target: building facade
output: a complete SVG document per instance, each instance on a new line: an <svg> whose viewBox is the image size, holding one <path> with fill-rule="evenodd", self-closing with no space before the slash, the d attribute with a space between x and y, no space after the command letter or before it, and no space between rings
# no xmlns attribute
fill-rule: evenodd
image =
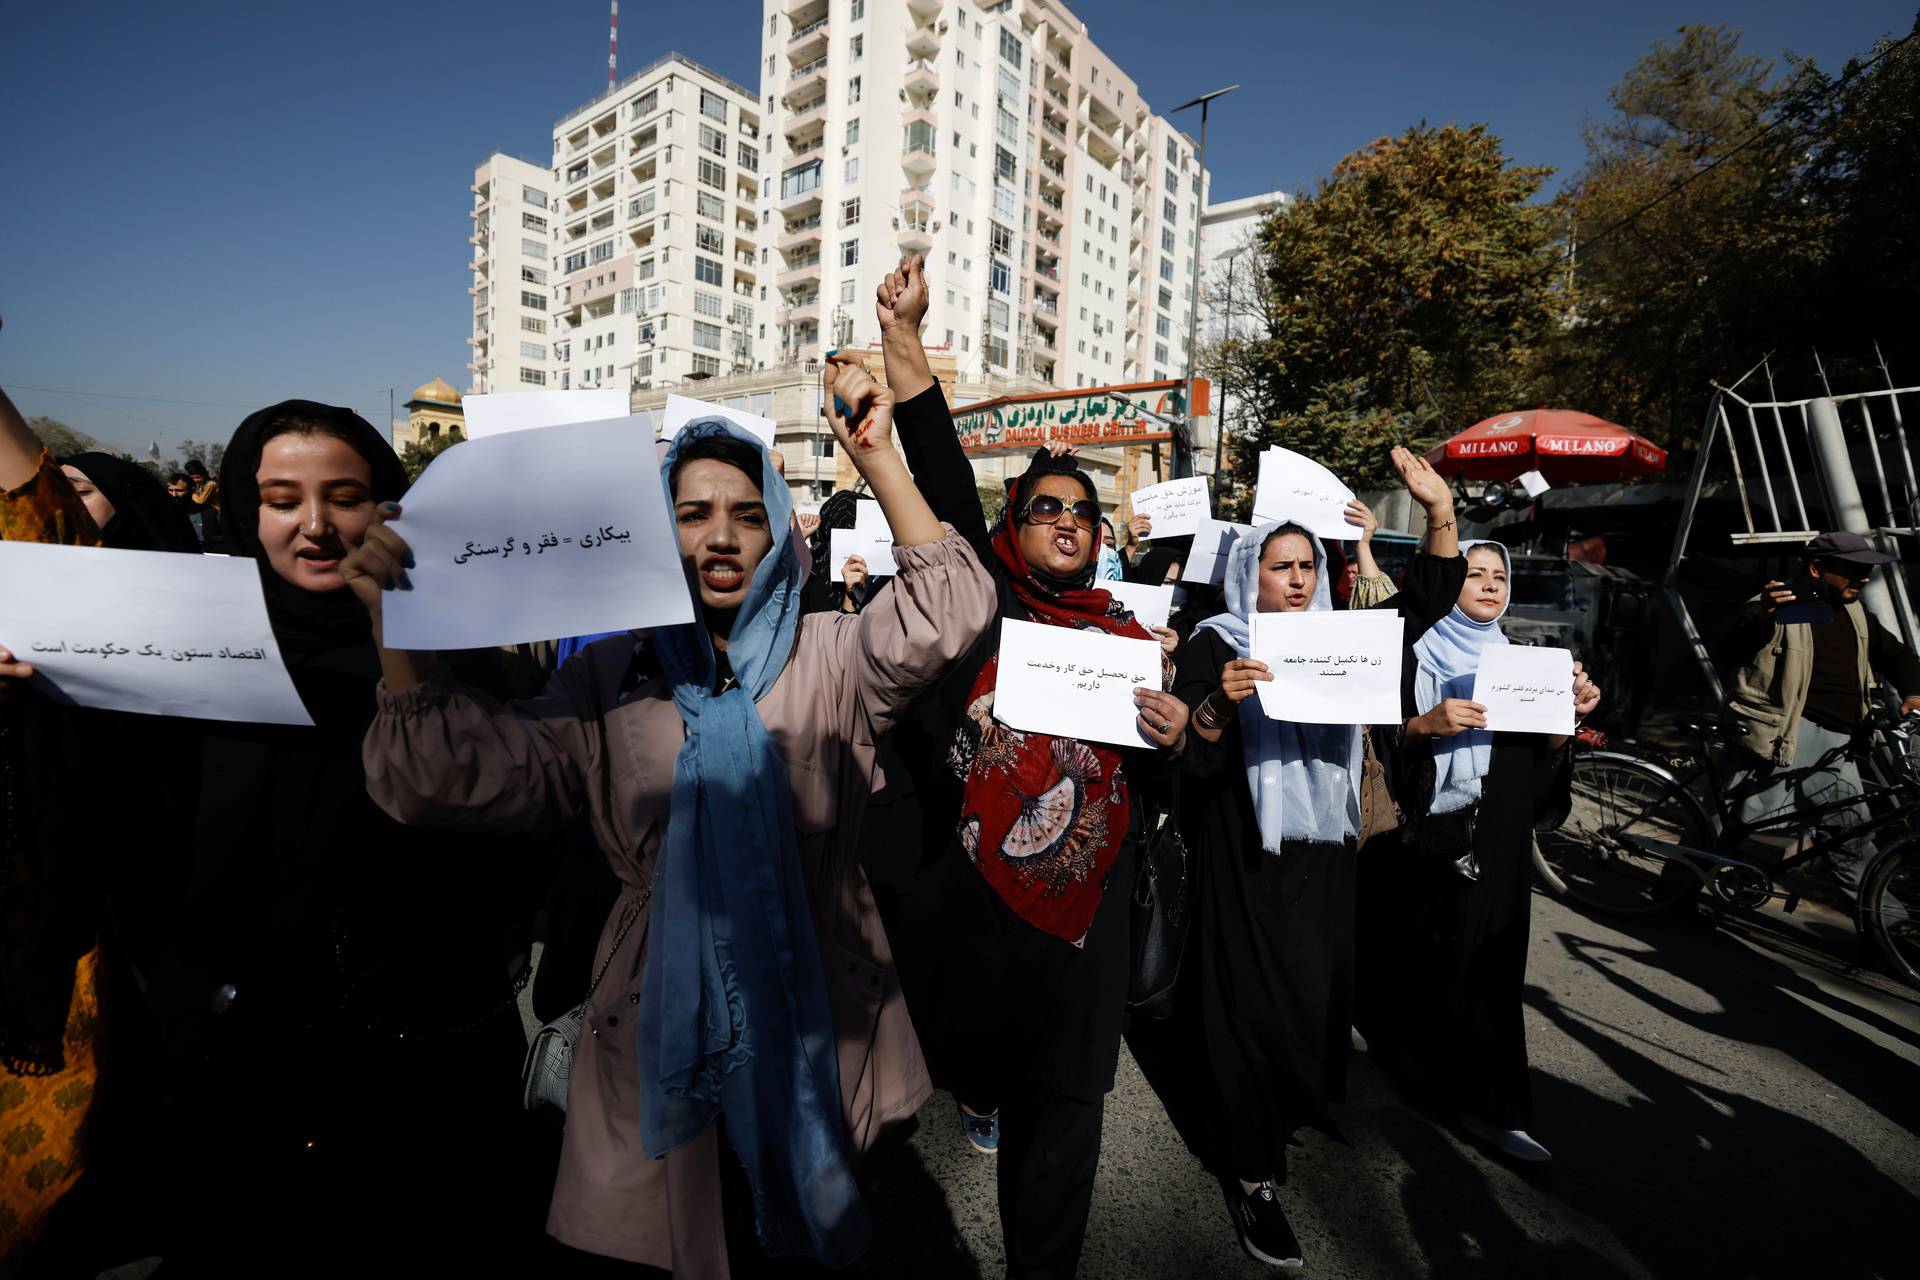
<svg viewBox="0 0 1920 1280"><path fill-rule="evenodd" d="M1186 320L1205 186L1189 140L1141 99L1136 84L1098 48L1079 19L1055 0L1005 0L980 5L946 0L763 0L760 110L766 125L766 165L760 181L773 360L816 360L829 349L874 341L873 297L882 278L906 254L924 254L933 295L924 335L972 379L1027 378L1064 388L1175 377L1184 369Z"/></svg>
<svg viewBox="0 0 1920 1280"><path fill-rule="evenodd" d="M550 252L553 388L572 389L629 386L645 389L664 382L740 373L766 363L772 307L764 298L769 271L762 263L761 184L766 168L760 111L753 91L677 53L668 53L559 119L554 128Z"/></svg>
<svg viewBox="0 0 1920 1280"><path fill-rule="evenodd" d="M543 165L496 151L477 168L471 188L473 200L470 217L472 323L470 332L469 391L475 394L553 387L551 296L551 171Z"/></svg>
<svg viewBox="0 0 1920 1280"><path fill-rule="evenodd" d="M412 395L403 405L409 415L405 422L392 424L392 443L396 452L403 452L408 445L423 445L446 434L465 433L464 412L461 393L437 376L433 380L414 389Z"/></svg>

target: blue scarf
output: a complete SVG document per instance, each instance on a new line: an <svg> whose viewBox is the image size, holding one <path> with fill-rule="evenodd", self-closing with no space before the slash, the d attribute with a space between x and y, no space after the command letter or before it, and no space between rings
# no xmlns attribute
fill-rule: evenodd
<svg viewBox="0 0 1920 1280"><path fill-rule="evenodd" d="M1508 644L1497 620L1482 623L1469 618L1456 603L1448 615L1426 632L1413 648L1418 664L1414 680L1415 706L1423 714L1447 698L1470 698L1484 647ZM1468 808L1480 800L1483 780L1490 767L1493 734L1486 730L1469 730L1431 742L1436 774L1430 810L1434 813L1448 813ZM1507 562L1509 593L1512 585L1511 558L1503 544L1484 540L1463 540L1459 545L1463 556L1472 547L1484 545L1497 548Z"/></svg>
<svg viewBox="0 0 1920 1280"><path fill-rule="evenodd" d="M653 631L652 641L686 727L686 741L676 758L667 827L656 865L648 954L638 1006L641 1141L646 1154L657 1158L697 1138L720 1114L752 1187L758 1237L771 1255L804 1255L831 1267L845 1265L866 1249L871 1231L847 1160L835 1037L823 968L801 870L787 765L754 705L774 685L794 650L804 572L793 539L780 532L754 574L728 640L727 656L737 684L715 694L715 657L704 621ZM688 424L669 449L660 473L672 509L671 468L681 446L710 436L725 435L753 443L762 458L761 483L771 530L788 529L791 503L787 487L754 437L717 418Z"/></svg>
<svg viewBox="0 0 1920 1280"><path fill-rule="evenodd" d="M1247 778L1261 832L1262 848L1279 854L1284 840L1339 843L1359 831L1363 744L1358 726L1300 724L1270 719L1255 696L1239 703L1239 718ZM1261 553L1267 539L1283 522L1267 522L1237 540L1231 548L1222 582L1228 612L1211 616L1199 625L1226 638L1240 658L1250 657L1250 617L1257 607ZM1332 608L1323 546L1310 535L1316 562L1316 582L1309 610Z"/></svg>

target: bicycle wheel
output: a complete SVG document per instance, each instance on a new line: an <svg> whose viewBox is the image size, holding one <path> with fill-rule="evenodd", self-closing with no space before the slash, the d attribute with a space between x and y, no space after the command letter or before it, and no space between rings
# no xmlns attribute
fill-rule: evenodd
<svg viewBox="0 0 1920 1280"><path fill-rule="evenodd" d="M1590 907L1615 914L1644 915L1671 909L1698 892L1702 883L1689 864L1671 855L1673 845L1707 852L1713 848L1713 826L1699 802L1673 774L1646 761L1619 752L1585 752L1574 755L1571 811L1558 829L1536 834L1535 863L1542 880L1552 892Z"/></svg>
<svg viewBox="0 0 1920 1280"><path fill-rule="evenodd" d="M1908 836L1894 842L1871 863L1860 892L1858 927L1888 960L1896 976L1910 985L1920 986L1920 895L1920 837Z"/></svg>

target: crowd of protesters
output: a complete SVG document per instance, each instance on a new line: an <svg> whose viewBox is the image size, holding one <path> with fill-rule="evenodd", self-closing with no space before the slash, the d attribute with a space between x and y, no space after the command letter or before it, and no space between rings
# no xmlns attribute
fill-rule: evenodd
<svg viewBox="0 0 1920 1280"><path fill-rule="evenodd" d="M841 1267L870 1243L862 1156L941 1088L958 1103L943 1132L994 1156L1009 1276L1074 1276L1087 1230L1107 1098L1124 1040L1192 1154L1221 1185L1228 1223L1249 1255L1282 1268L1304 1263L1285 1210L1288 1151L1297 1129L1334 1123L1355 1028L1389 1077L1506 1158L1537 1163L1522 1012L1531 834L1569 806L1570 740L1492 730L1470 691L1511 599L1507 549L1459 537L1449 485L1405 448L1391 458L1425 523L1425 540L1396 582L1372 558L1373 513L1356 501L1345 548L1288 519L1263 520L1234 542L1212 582L1185 579L1191 539L1155 537L1145 516L1115 523L1070 448L1039 448L990 518L919 338L928 285L917 258L886 279L876 303L884 379L842 354L826 362L826 417L861 483L801 518L769 447L726 420L697 420L664 447L658 477L696 608L693 623L516 649L431 653L385 647L382 603L411 587L405 473L382 436L351 410L291 399L250 414L229 440L217 474L156 475L103 452L51 459L0 395L0 538L256 561L272 630L312 726L255 725L83 709L43 696L29 660L0 648L0 1273L78 1275L158 1256L163 1277L530 1265L542 1274L728 1276L792 1256ZM1138 741L1127 746L1013 729L995 714L1001 632L1008 620L1156 642L1161 676L1134 691ZM1382 725L1297 724L1262 709L1257 614L1372 609L1398 619L1402 716ZM1852 716L1869 666L1914 662L1849 611L1812 648L1784 645L1796 685L1754 767L1786 766ZM1160 840L1189 851L1189 919L1169 997L1134 1006L1136 870ZM531 978L536 1015L572 1036L555 1107L540 1106L518 999ZM833 531L854 528L869 501L892 530L895 572L830 561ZM1176 588L1168 626L1146 627L1101 584L1121 580ZM1742 616L1745 660L1777 637L1775 590ZM1833 591L1859 593L1861 549L1832 545ZM1601 692L1574 664L1574 716L1592 714Z"/></svg>

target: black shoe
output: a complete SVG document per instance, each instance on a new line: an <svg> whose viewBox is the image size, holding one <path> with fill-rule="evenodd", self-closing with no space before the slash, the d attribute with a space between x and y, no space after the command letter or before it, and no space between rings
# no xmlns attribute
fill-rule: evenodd
<svg viewBox="0 0 1920 1280"><path fill-rule="evenodd" d="M1262 1182L1250 1193L1243 1191L1237 1179L1225 1182L1230 1213L1244 1249L1253 1259L1288 1270L1300 1270L1304 1263L1301 1247L1280 1204L1271 1182Z"/></svg>

